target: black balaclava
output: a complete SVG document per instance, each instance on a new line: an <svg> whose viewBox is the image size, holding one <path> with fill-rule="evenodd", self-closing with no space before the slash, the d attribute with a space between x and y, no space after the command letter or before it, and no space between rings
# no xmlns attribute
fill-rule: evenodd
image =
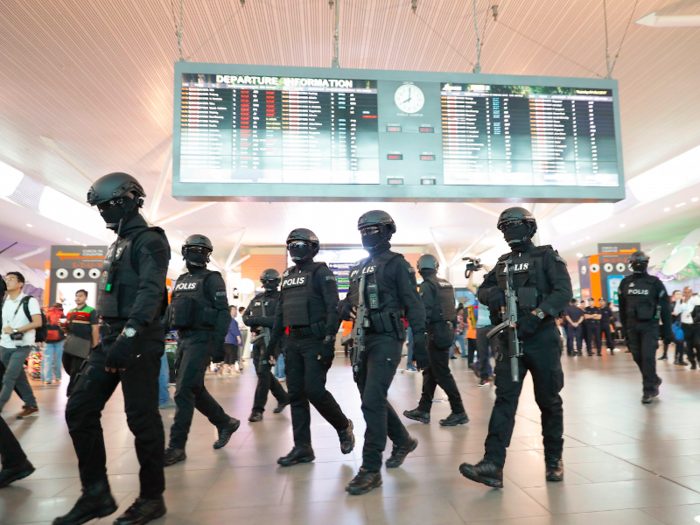
<svg viewBox="0 0 700 525"><path fill-rule="evenodd" d="M532 236L531 226L525 222L520 225L506 229L504 233L504 238L511 248L516 249L518 245L528 244Z"/></svg>
<svg viewBox="0 0 700 525"><path fill-rule="evenodd" d="M127 196L119 198L122 202L121 204L117 203L109 207L105 208L98 206L99 212L106 224L107 228L117 232L121 221L126 222L132 217L136 216L138 213L138 208L136 200Z"/></svg>
<svg viewBox="0 0 700 525"><path fill-rule="evenodd" d="M263 286L264 288L267 292L276 291L279 285L280 281L279 279L273 279L275 280L270 280L263 282Z"/></svg>
<svg viewBox="0 0 700 525"><path fill-rule="evenodd" d="M201 268L206 267L209 260L210 252L199 253L190 250L186 250L184 258L186 262L187 268L190 270L195 270Z"/></svg>
<svg viewBox="0 0 700 525"><path fill-rule="evenodd" d="M315 255L313 244L307 241L291 241L288 245L288 250L293 261L296 265L300 266L312 260Z"/></svg>
<svg viewBox="0 0 700 525"><path fill-rule="evenodd" d="M648 261L635 261L630 265L632 266L632 270L634 274L645 274L647 273L648 265Z"/></svg>
<svg viewBox="0 0 700 525"><path fill-rule="evenodd" d="M388 231L384 225L379 225L377 226L370 226L366 228L377 228L378 231L366 235L362 234L362 246L373 256L382 253L391 247L390 241L392 234Z"/></svg>

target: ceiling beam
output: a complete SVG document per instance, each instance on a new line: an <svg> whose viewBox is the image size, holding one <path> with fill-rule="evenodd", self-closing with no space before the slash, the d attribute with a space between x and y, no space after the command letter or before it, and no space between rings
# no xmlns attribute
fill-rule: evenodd
<svg viewBox="0 0 700 525"><path fill-rule="evenodd" d="M155 194L151 200L151 203L148 214L148 219L151 223L154 221L164 193L166 185L172 174L172 158L173 146L171 141L159 178Z"/></svg>
<svg viewBox="0 0 700 525"><path fill-rule="evenodd" d="M492 209L482 205L474 203L468 202L464 202L465 205L483 212L495 217L500 217L500 212L498 212Z"/></svg>
<svg viewBox="0 0 700 525"><path fill-rule="evenodd" d="M448 266L451 267L459 263L463 257L469 254L470 250L471 250L489 234L491 230L487 229L483 234L464 250L456 255L452 260Z"/></svg>
<svg viewBox="0 0 700 525"><path fill-rule="evenodd" d="M60 148L53 139L47 137L41 136L41 139L47 147L55 153L65 161L72 167L87 179L91 183L97 179L74 159Z"/></svg>
<svg viewBox="0 0 700 525"><path fill-rule="evenodd" d="M235 231L240 231L239 237L234 247L227 258L225 263L224 268L227 272L231 268L232 268L231 264L242 243L242 241L246 231L246 228L242 228Z"/></svg>
<svg viewBox="0 0 700 525"><path fill-rule="evenodd" d="M552 203L540 213L535 215L537 221L540 222L542 221L558 207L561 203Z"/></svg>
<svg viewBox="0 0 700 525"><path fill-rule="evenodd" d="M42 247L19 255L13 258L14 260L18 261L37 255L46 251L47 249L46 247Z"/></svg>
<svg viewBox="0 0 700 525"><path fill-rule="evenodd" d="M218 203L215 201L209 201L191 207L176 213L158 220L154 221L154 224L161 226L168 223L179 219L188 215L196 212L211 206Z"/></svg>
<svg viewBox="0 0 700 525"><path fill-rule="evenodd" d="M251 258L251 256L252 255L248 254L229 266L228 271L230 271L237 266L238 266L247 260Z"/></svg>
<svg viewBox="0 0 700 525"><path fill-rule="evenodd" d="M636 24L659 28L664 27L696 27L700 26L700 15L658 15L654 12L641 18L635 22Z"/></svg>
<svg viewBox="0 0 700 525"><path fill-rule="evenodd" d="M439 244L435 236L433 228L430 228L430 232L432 239L440 260L441 265L445 267L448 267L447 262L442 249Z"/></svg>

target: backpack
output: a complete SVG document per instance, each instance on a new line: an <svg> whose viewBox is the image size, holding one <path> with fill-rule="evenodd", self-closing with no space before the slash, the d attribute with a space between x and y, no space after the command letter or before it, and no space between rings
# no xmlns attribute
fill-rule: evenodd
<svg viewBox="0 0 700 525"><path fill-rule="evenodd" d="M42 319L42 325L35 329L35 342L38 343L45 342L48 334L48 325L47 318L43 311L40 310L40 314ZM31 322L32 318L30 313L28 303L34 297L30 296L25 296L22 301L24 312L28 320Z"/></svg>

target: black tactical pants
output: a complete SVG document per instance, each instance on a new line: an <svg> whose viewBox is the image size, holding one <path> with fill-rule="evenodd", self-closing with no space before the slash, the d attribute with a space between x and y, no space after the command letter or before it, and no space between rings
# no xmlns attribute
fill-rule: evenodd
<svg viewBox="0 0 700 525"><path fill-rule="evenodd" d="M656 354L659 344L659 325L657 320L650 322L633 322L628 325L626 330L628 347L643 376L643 394L651 394L655 393L658 383L658 376L656 372Z"/></svg>
<svg viewBox="0 0 700 525"><path fill-rule="evenodd" d="M324 365L318 358L319 352L322 348L322 341L312 336L297 338L289 336L287 344L285 358L285 362L288 392L291 410L295 446L311 445L310 424L311 420L310 403L314 406L322 416L338 431L347 429L349 422L331 393L326 390L326 376L331 364Z"/></svg>
<svg viewBox="0 0 700 525"><path fill-rule="evenodd" d="M497 361L495 370L496 400L491 417L485 445L486 450L485 458L501 466L505 465L506 449L510 443L514 425L516 412L523 382L528 371L532 374L536 401L540 409L545 459L548 463L561 458L563 447L563 415L562 400L559 393L563 387L563 372L561 366L561 340L556 324L551 324L540 327L534 335L523 342L523 357L519 359L520 381L516 383L511 380L510 361L506 353Z"/></svg>
<svg viewBox="0 0 700 525"><path fill-rule="evenodd" d="M568 323L566 327L567 339L567 355L574 355L577 353L582 353L582 334L583 330L582 325L574 326Z"/></svg>
<svg viewBox="0 0 700 525"><path fill-rule="evenodd" d="M605 335L605 339L607 348L612 350L615 346L614 334L613 333L610 324L606 322L601 323L601 333Z"/></svg>
<svg viewBox="0 0 700 525"><path fill-rule="evenodd" d="M681 326L684 333L684 339L687 357L690 363L692 364L696 363L696 360L700 361L700 324L688 324L682 323Z"/></svg>
<svg viewBox="0 0 700 525"><path fill-rule="evenodd" d="M267 402L269 392L271 391L278 403L289 403L289 396L272 372L272 366L267 362L262 360L261 357L264 353L265 346L261 345L255 344L253 348L253 354L254 364L257 375L258 381L255 393L254 402L252 412L263 413Z"/></svg>
<svg viewBox="0 0 700 525"><path fill-rule="evenodd" d="M204 384L206 370L211 360L211 351L214 341L213 331L193 331L186 337L179 340L176 362L177 378L174 399L176 406L174 421L170 433L170 448L184 449L186 444L195 408L205 416L217 428L225 426L230 420L230 416L225 413L223 409L207 390Z"/></svg>
<svg viewBox="0 0 700 525"><path fill-rule="evenodd" d="M78 459L81 482L83 487L107 480L106 457L103 431L100 423L102 410L121 381L124 398L124 406L128 425L135 438L136 453L141 467L139 475L141 489L140 498L159 498L165 489L164 471L164 454L165 442L163 425L158 406L158 381L162 356L164 352L164 334L162 324L157 319L138 336L134 344L134 357L127 364L126 369L114 373L105 371L105 352L113 343L123 327L123 323L111 323L111 333L102 337L102 344L92 351L82 369L73 392L66 405L66 420Z"/></svg>
<svg viewBox="0 0 700 525"><path fill-rule="evenodd" d="M588 322L590 323L586 323L586 345L588 353L592 353L593 349L593 342L595 345L597 353L601 352L602 343L601 336L601 328L600 323L592 323Z"/></svg>
<svg viewBox="0 0 700 525"><path fill-rule="evenodd" d="M429 345L428 350L429 366L423 370L423 379L422 394L420 399L418 408L424 412L430 412L436 388L438 385L444 390L448 397L452 412L456 414L460 414L465 412L460 393L458 389L453 376L449 367L450 353L452 348L436 348L433 338L429 336Z"/></svg>
<svg viewBox="0 0 700 525"><path fill-rule="evenodd" d="M0 415L0 456L3 468L15 468L22 464L27 458L18 441L7 424L4 419Z"/></svg>
<svg viewBox="0 0 700 525"><path fill-rule="evenodd" d="M395 445L402 446L410 436L405 427L394 409L387 399L388 391L401 358L403 342L390 335L373 333L366 336L366 349L360 373L356 379L361 396L362 402L361 408L366 422L366 428L362 467L371 472L377 472L381 469L383 452L386 447L387 436Z"/></svg>

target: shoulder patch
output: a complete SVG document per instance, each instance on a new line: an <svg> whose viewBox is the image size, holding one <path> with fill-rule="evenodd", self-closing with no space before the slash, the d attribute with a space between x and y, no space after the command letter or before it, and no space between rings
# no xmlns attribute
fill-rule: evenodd
<svg viewBox="0 0 700 525"><path fill-rule="evenodd" d="M328 281L336 281L335 275L327 275L326 277L325 275L325 280Z"/></svg>
<svg viewBox="0 0 700 525"><path fill-rule="evenodd" d="M226 292L227 291L219 291L214 294L218 297L225 297L227 295Z"/></svg>
<svg viewBox="0 0 700 525"><path fill-rule="evenodd" d="M410 266L407 269L408 273L411 274L415 274L416 271L414 267Z"/></svg>

